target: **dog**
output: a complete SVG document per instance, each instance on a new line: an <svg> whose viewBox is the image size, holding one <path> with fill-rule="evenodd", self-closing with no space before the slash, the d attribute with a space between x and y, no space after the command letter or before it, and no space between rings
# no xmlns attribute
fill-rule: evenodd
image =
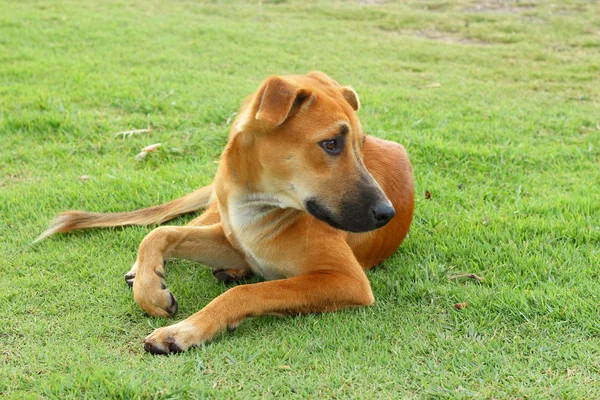
<svg viewBox="0 0 600 400"><path fill-rule="evenodd" d="M234 330L246 317L265 315L285 315L335 311L343 308L372 305L375 300L365 270L372 268L393 254L407 235L413 217L414 189L411 166L404 147L396 143L365 135L356 113L360 106L359 97L351 87L341 85L321 71L304 75L270 76L261 85L257 92L246 99L234 121L213 183L165 204L131 212L105 214L76 211L61 213L40 239L56 233L85 228L163 223L179 215L205 208L205 212L185 226L165 226L154 229L142 240L134 267L124 276L139 307L151 316L173 316L178 310L176 299L165 285L165 268L167 259L182 258L209 265L220 282L239 282L255 273L266 280L232 287L196 313L181 322L157 329L143 340L144 350L154 354L178 353L208 341L224 329Z"/></svg>

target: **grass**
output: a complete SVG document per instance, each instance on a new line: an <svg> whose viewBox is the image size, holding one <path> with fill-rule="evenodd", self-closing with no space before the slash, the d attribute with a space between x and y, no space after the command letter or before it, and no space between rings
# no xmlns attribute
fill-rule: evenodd
<svg viewBox="0 0 600 400"><path fill-rule="evenodd" d="M99 398L276 397L317 398L600 398L600 30L600 8L596 2L497 2L487 1L365 2L271 1L241 3L164 1L0 1L0 30L0 324L0 396L8 398ZM232 116L243 99L269 74L304 73L317 68L359 91L363 107L359 114L366 132L405 144L412 158L417 190L415 217L409 237L396 254L369 275L377 302L374 308L282 319L263 317L245 321L235 333L221 335L213 342L178 356L154 357L144 353L140 340L154 329L174 321L148 317L139 310L122 278L134 260L138 244L151 227L82 231L30 245L55 213L63 210L122 211L158 204L211 182ZM216 283L206 268L182 261L173 263L167 279L181 306L176 321L198 310L227 287ZM134 159L142 147L159 141L164 146L141 162ZM485 281L449 280L450 275L469 272L485 277ZM153 131L122 139L114 133L149 126ZM469 303L461 311L453 307L459 302ZM173 222L183 225L191 216Z"/></svg>

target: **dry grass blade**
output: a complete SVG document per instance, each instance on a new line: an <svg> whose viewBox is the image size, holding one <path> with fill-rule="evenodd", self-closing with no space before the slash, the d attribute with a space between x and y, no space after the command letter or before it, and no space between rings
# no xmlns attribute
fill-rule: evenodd
<svg viewBox="0 0 600 400"><path fill-rule="evenodd" d="M151 132L152 130L149 125L146 129L135 129L127 131L118 132L114 134L114 138L120 135L122 135L123 139L124 139L131 136L135 134L146 133Z"/></svg>
<svg viewBox="0 0 600 400"><path fill-rule="evenodd" d="M462 278L468 278L476 280L481 282L485 280L484 278L477 275L473 273L464 273L466 274L461 274L450 276L447 278L450 280Z"/></svg>

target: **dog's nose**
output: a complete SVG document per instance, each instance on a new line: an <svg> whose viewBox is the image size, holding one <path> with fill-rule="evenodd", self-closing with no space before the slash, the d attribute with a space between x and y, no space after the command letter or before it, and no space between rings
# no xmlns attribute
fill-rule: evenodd
<svg viewBox="0 0 600 400"><path fill-rule="evenodd" d="M395 210L391 204L381 204L376 206L373 210L374 216L377 221L383 226L392 219L395 215Z"/></svg>

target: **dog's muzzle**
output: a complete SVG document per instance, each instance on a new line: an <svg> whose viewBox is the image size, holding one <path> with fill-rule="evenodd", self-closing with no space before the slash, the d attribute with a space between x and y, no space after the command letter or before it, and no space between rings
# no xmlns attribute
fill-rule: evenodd
<svg viewBox="0 0 600 400"><path fill-rule="evenodd" d="M309 199L305 204L306 210L314 217L325 222L335 228L351 232L366 232L381 228L387 224L396 214L395 210L389 201L377 203L373 206L369 206L352 204L345 204L342 208L340 215L333 213L315 199Z"/></svg>

